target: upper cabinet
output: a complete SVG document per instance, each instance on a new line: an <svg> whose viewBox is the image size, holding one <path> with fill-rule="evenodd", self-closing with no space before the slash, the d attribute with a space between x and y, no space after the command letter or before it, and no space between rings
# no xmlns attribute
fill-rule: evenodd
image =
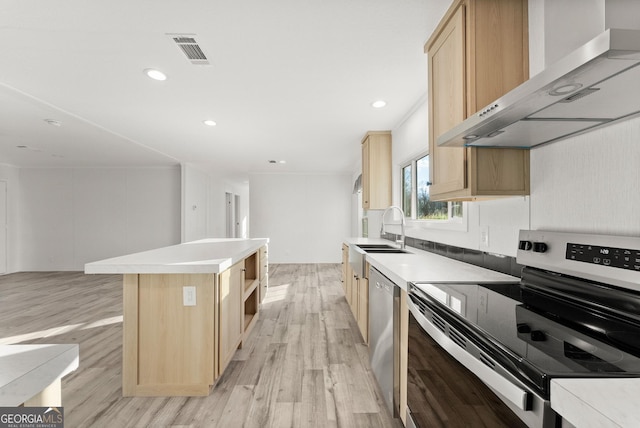
<svg viewBox="0 0 640 428"><path fill-rule="evenodd" d="M364 209L384 209L391 205L392 195L392 176L391 159L392 155L391 146L391 131L371 131L367 133L362 141L362 204Z"/></svg>
<svg viewBox="0 0 640 428"><path fill-rule="evenodd" d="M520 149L464 148L438 147L436 141L437 137L518 85L528 79L528 49L527 0L455 0L425 46L425 51L428 55L429 118L429 143L431 184L430 193L431 200L468 200L513 195L529 195L529 151Z"/></svg>

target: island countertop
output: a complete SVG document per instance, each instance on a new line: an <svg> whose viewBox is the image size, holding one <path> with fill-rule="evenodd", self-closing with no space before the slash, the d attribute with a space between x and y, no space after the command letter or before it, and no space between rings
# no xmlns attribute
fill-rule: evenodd
<svg viewBox="0 0 640 428"><path fill-rule="evenodd" d="M209 238L117 257L102 260L85 264L85 274L116 274L139 273L145 274L164 273L221 273L237 262L242 260L269 242L268 238L241 239Z"/></svg>
<svg viewBox="0 0 640 428"><path fill-rule="evenodd" d="M17 344L13 345L0 345L0 406L16 407L26 402L55 381L78 368L79 362L79 346L75 344L32 344L28 345ZM60 395L60 389L58 384L56 394ZM50 403L51 406L59 406L60 404Z"/></svg>

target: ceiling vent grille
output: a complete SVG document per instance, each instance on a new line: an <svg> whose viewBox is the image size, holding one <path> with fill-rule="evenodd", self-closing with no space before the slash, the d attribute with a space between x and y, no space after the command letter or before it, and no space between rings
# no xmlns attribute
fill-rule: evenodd
<svg viewBox="0 0 640 428"><path fill-rule="evenodd" d="M176 44L191 63L195 65L211 65L205 54L195 39L195 34L184 35L178 34L167 34Z"/></svg>

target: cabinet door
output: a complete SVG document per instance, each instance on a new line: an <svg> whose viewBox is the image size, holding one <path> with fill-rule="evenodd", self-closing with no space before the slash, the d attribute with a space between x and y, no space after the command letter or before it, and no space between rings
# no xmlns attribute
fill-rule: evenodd
<svg viewBox="0 0 640 428"><path fill-rule="evenodd" d="M349 249L348 245L344 244L342 246L342 276L341 280L342 280L343 289L346 294L346 283L348 272L347 273L347 268L349 265Z"/></svg>
<svg viewBox="0 0 640 428"><path fill-rule="evenodd" d="M432 181L430 192L436 194L462 190L466 187L466 178L465 162L466 150L459 148L438 147L436 141L439 136L464 120L466 107L465 98L465 5L460 5L428 52L429 82L430 137L429 142L431 182Z"/></svg>
<svg viewBox="0 0 640 428"><path fill-rule="evenodd" d="M357 317L359 328L364 340L364 344L368 344L368 337L369 309L369 282L367 278L361 278L358 282L358 306Z"/></svg>
<svg viewBox="0 0 640 428"><path fill-rule="evenodd" d="M237 263L227 270L220 274L219 289L219 332L219 351L220 355L219 359L220 367L219 373L222 373L233 356L242 339L243 331L243 291L244 261Z"/></svg>
<svg viewBox="0 0 640 428"><path fill-rule="evenodd" d="M369 209L371 205L370 197L371 199L370 180L371 175L370 164L370 144L368 136L362 143L362 205L364 209Z"/></svg>
<svg viewBox="0 0 640 428"><path fill-rule="evenodd" d="M345 280L344 288L345 292L345 297L350 307L351 305L352 298L351 291L353 280L353 270L350 265L347 265L346 271L347 273Z"/></svg>
<svg viewBox="0 0 640 428"><path fill-rule="evenodd" d="M391 142L391 131L369 131L362 142L362 204L364 209L383 209L391 205L392 185L392 179L391 174L392 168L391 155L392 157Z"/></svg>
<svg viewBox="0 0 640 428"><path fill-rule="evenodd" d="M262 302L267 294L268 286L268 253L267 246L262 246L259 251L259 263L260 293L260 302Z"/></svg>
<svg viewBox="0 0 640 428"><path fill-rule="evenodd" d="M358 292L361 279L360 277L354 274L352 279L351 296L351 310L357 322L358 314L358 300L359 296Z"/></svg>

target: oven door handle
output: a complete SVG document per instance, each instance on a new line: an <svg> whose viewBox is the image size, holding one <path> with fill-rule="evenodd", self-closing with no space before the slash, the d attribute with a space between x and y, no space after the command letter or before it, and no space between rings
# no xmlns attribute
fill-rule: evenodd
<svg viewBox="0 0 640 428"><path fill-rule="evenodd" d="M448 353L469 370L488 386L499 393L519 409L526 411L530 410L531 404L531 393L523 389L481 362L458 345L432 324L420 311L410 299L408 299L408 307L412 314L425 332Z"/></svg>

